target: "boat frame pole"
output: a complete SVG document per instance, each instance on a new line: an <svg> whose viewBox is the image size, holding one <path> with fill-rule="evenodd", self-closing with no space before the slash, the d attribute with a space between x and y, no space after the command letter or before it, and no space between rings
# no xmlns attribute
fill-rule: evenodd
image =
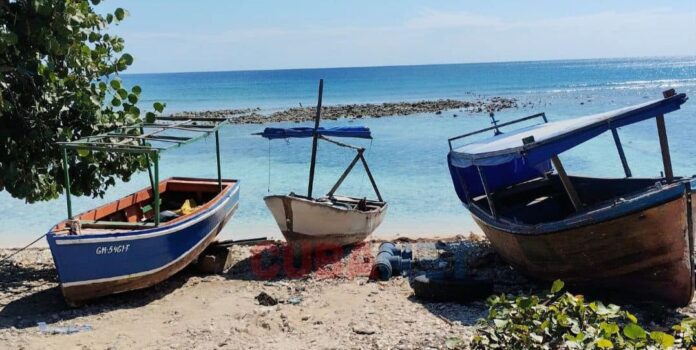
<svg viewBox="0 0 696 350"><path fill-rule="evenodd" d="M570 180L561 162L559 157L556 155L551 158L553 165L556 170L565 189L576 211L582 209L583 205L574 186Z"/></svg>
<svg viewBox="0 0 696 350"><path fill-rule="evenodd" d="M221 170L220 151L219 132L217 129L215 132L216 150L217 172L219 191L222 192L223 188L222 183Z"/></svg>
<svg viewBox="0 0 696 350"><path fill-rule="evenodd" d="M315 124L313 134L312 152L310 166L309 178L308 189L308 193L307 197L311 199L312 197L314 178L315 171L317 150L318 144L318 130L320 123L322 103L323 93L323 79L320 79L319 83L318 100L315 119Z"/></svg>
<svg viewBox="0 0 696 350"><path fill-rule="evenodd" d="M611 130L622 164L625 174L626 178L630 178L632 177L632 173L628 164L622 144L619 136L618 131L616 128L612 128Z"/></svg>
<svg viewBox="0 0 696 350"><path fill-rule="evenodd" d="M153 205L155 226L159 226L160 220L160 203L159 180L159 154L156 152L153 157L154 173L155 186L152 188L153 192L154 201Z"/></svg>
<svg viewBox="0 0 696 350"><path fill-rule="evenodd" d="M359 160L360 160L362 152L364 151L363 149L359 149L358 151L357 149L357 154L349 165L332 188L327 194L327 197L333 197L333 196L335 192L343 182L347 176L352 170Z"/></svg>
<svg viewBox="0 0 696 350"><path fill-rule="evenodd" d="M656 121L663 163L665 176L667 183L672 183L674 179L669 146L664 115L662 114L656 117ZM663 92L663 97L667 98L671 97L675 95L675 89L670 89Z"/></svg>
<svg viewBox="0 0 696 350"><path fill-rule="evenodd" d="M359 154L361 162L363 163L366 172L375 192L377 197L380 202L383 202L383 200L376 183L370 170L362 152L359 153Z"/></svg>
<svg viewBox="0 0 696 350"><path fill-rule="evenodd" d="M476 168L479 174L480 178L488 203L491 214L495 220L496 218L497 220L497 213L495 209L495 207L492 196L489 192L488 185L485 177L482 171L480 166L477 165Z"/></svg>
<svg viewBox="0 0 696 350"><path fill-rule="evenodd" d="M72 219L71 193L69 170L67 151L66 147L62 147L63 159L64 176L65 184L65 193L67 205L68 219Z"/></svg>

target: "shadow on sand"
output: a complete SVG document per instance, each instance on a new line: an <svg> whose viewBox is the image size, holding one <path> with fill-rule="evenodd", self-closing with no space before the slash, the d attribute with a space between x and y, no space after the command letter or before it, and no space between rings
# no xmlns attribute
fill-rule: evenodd
<svg viewBox="0 0 696 350"><path fill-rule="evenodd" d="M486 279L493 283L493 294L506 294L511 295L528 294L546 295L552 282L530 280L503 261L487 242L458 241L416 243L414 250L421 252L421 258L414 265L414 270L410 277L412 283L414 277L423 273L436 271L447 272L457 278L471 278ZM657 325L670 327L686 316L677 309L668 307L656 302L640 301L631 298L630 290L619 293L609 293L605 290L591 289L566 282L566 290L571 293L584 295L586 300L600 300L606 303L614 303L633 313L640 319ZM489 314L485 298L466 303L436 302L419 298L414 295L409 298L410 302L418 303L435 315L449 323L457 321L464 325L472 325Z"/></svg>

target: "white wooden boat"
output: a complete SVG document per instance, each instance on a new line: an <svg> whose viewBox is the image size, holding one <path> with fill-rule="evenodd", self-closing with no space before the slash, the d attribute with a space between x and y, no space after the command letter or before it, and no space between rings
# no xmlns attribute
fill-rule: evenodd
<svg viewBox="0 0 696 350"><path fill-rule="evenodd" d="M317 199L311 199L290 194L292 195L272 195L264 198L266 204L273 215L281 231L288 242L300 242L304 241L321 242L343 246L358 243L368 237L382 222L388 206L384 201L372 201L350 197L336 196L332 198L325 197Z"/></svg>
<svg viewBox="0 0 696 350"><path fill-rule="evenodd" d="M263 132L256 134L268 139L313 138L313 143L307 196L302 196L291 193L287 195L272 195L264 198L282 233L288 242L309 242L345 246L360 242L373 233L382 222L388 206L383 200L363 154L365 149L342 143L329 138L327 136L372 139L370 129L363 127L345 127L323 128L319 127L323 86L323 80L320 80L319 97L314 128L303 127L289 128L266 128ZM336 183L326 196L316 198L312 197L318 140L323 140L338 146L353 149L357 154ZM368 176L378 200L333 195L354 167L360 160Z"/></svg>

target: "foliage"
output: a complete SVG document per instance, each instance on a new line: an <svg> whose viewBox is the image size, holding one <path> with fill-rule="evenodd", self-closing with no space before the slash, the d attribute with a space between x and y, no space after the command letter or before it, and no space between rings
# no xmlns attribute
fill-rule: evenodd
<svg viewBox="0 0 696 350"><path fill-rule="evenodd" d="M118 76L133 63L133 57L124 51L124 39L106 32L109 25L120 23L128 14L121 8L104 15L96 13L93 7L101 1L94 0L0 0L0 190L6 190L13 196L31 202L56 198L63 190L64 182L61 151L55 142L73 140L124 125L136 124L143 118L154 119L153 112L142 113L137 105L142 90L138 85L127 89ZM70 167L71 189L73 194L99 196L119 178L128 181L133 172L144 169L145 164L143 156L80 152L80 157L72 156ZM154 108L161 112L163 105L158 103Z"/></svg>
<svg viewBox="0 0 696 350"><path fill-rule="evenodd" d="M536 295L515 297L506 295L493 296L487 301L490 307L488 317L479 321L477 332L471 345L473 349L668 349L676 346L689 348L695 344L696 319L689 318L674 327L669 333L657 330L647 331L638 322L636 316L614 304L606 305L598 301L586 303L582 295L574 295L562 291L564 286L563 281L555 281L548 295L540 297Z"/></svg>

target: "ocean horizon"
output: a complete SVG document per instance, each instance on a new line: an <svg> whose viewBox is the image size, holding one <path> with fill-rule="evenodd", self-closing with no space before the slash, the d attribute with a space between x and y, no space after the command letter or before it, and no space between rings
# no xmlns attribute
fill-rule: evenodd
<svg viewBox="0 0 696 350"><path fill-rule="evenodd" d="M677 57L622 58L392 66L237 71L124 74L122 78L127 86L140 85L142 89L141 104L146 107L157 101L168 103L165 113L224 109L259 108L265 114L291 107L316 105L318 79L325 79L324 105L395 102L443 99L475 100L499 96L518 99L520 107L495 113L501 122L543 111L551 121L607 111L660 98L663 90L673 88L692 97L696 95L696 56ZM366 156L383 196L390 206L383 225L374 234L379 237L469 234L478 230L467 212L455 195L446 164L448 138L490 125L488 114L452 110L440 114L428 113L405 116L322 122L324 126L365 125L372 129L374 140L350 141L367 148ZM222 177L240 179L241 199L239 210L223 231L221 238L282 237L263 201L265 194L306 193L311 142L303 139L271 142L251 134L271 125L228 125L221 130ZM29 205L0 191L0 247L23 246L66 217L65 198ZM603 177L623 177L623 171L610 134L602 136L561 155L569 173ZM662 166L654 122L645 122L620 129L626 155L635 176L659 176ZM666 117L675 174L689 176L696 174L696 159L691 129L696 131L696 102L688 101L681 109ZM161 177L181 176L216 177L214 139L162 154ZM316 193L328 191L355 154L323 143L319 150ZM129 183L118 183L103 199L73 198L74 212L80 212L148 186L147 173L139 173ZM374 196L365 174L358 167L341 188L341 193L354 196ZM308 126L312 123L275 123L271 126Z"/></svg>

